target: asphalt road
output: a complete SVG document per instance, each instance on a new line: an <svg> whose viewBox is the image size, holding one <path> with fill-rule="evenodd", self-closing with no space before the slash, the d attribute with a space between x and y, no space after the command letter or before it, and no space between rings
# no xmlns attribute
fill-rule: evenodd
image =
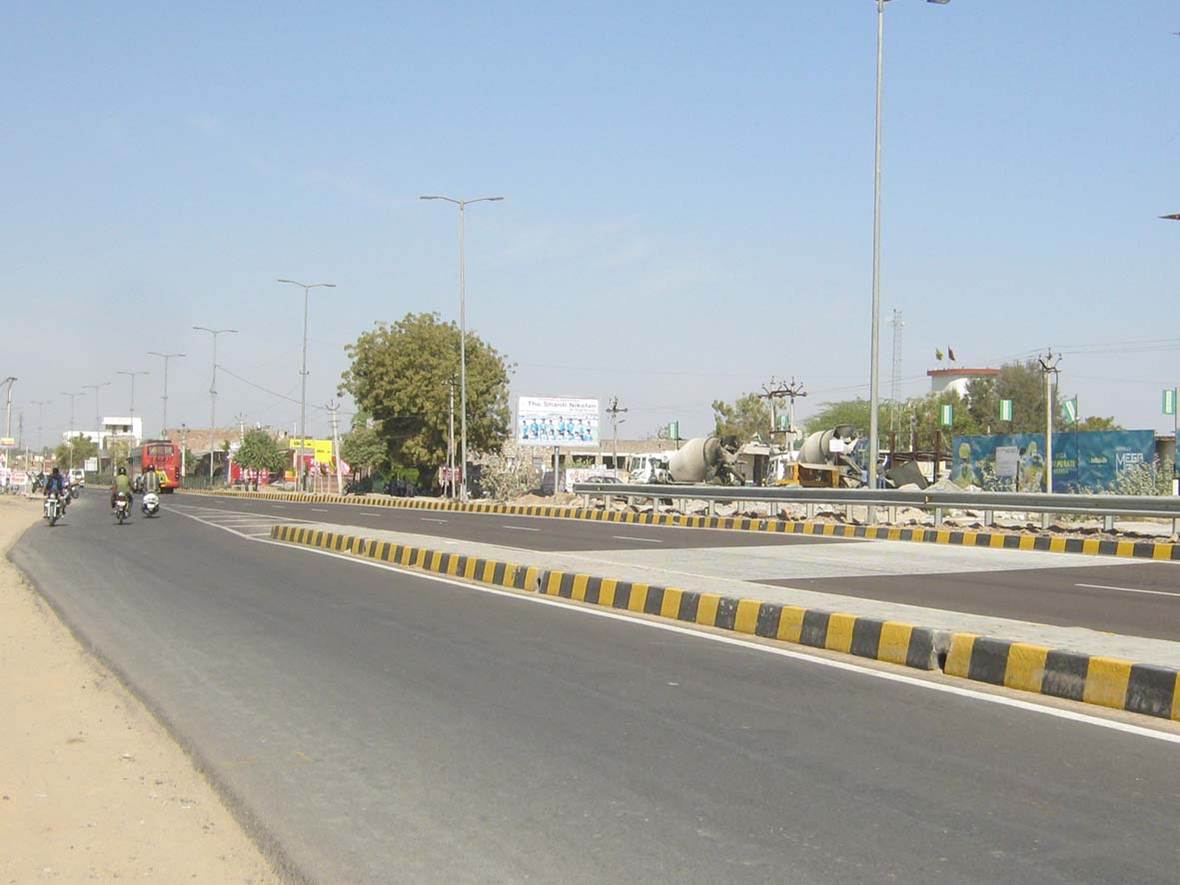
<svg viewBox="0 0 1180 885"><path fill-rule="evenodd" d="M1134 562L1088 558L1094 566L1076 566L1077 555L1043 554L1038 558L1069 556L1071 567L981 571L966 565L952 572L900 574L893 567L870 574L819 578L786 576L781 579L755 578L758 582L962 612L1180 641L1180 562ZM754 532L648 527L575 520L361 507L354 505L300 504L223 497L199 499L189 498L219 509L426 534L542 551L617 550L652 550L641 538L660 539L660 551L670 549L841 544L902 545L916 563L932 552L928 546L896 542L848 541ZM940 554L960 553L964 562L978 563L997 552L939 546ZM744 576L737 567L729 577Z"/></svg>
<svg viewBox="0 0 1180 885"><path fill-rule="evenodd" d="M644 537L660 539L663 549L867 543L856 539L839 539L751 532L673 528L580 520L410 509L391 507L282 502L217 496L212 498L182 495L179 499L189 503L204 504L222 510L235 510L322 522L431 535L497 545L544 551L576 551L610 549L646 549L643 538L628 537L642 533Z"/></svg>
<svg viewBox="0 0 1180 885"><path fill-rule="evenodd" d="M1148 562L1062 569L1037 569L945 574L895 575L773 581L767 583L984 615L995 615L1046 624L1087 627L1114 633L1180 641L1180 564L1169 562Z"/></svg>
<svg viewBox="0 0 1180 885"><path fill-rule="evenodd" d="M1180 747L1133 734L941 692L535 602L535 597L506 597L243 538L165 511L160 519L115 526L97 495L76 502L59 528L33 527L12 555L77 630L136 687L298 871L320 882L446 881L907 882L1174 882L1180 858L1175 815L1180 803Z"/></svg>

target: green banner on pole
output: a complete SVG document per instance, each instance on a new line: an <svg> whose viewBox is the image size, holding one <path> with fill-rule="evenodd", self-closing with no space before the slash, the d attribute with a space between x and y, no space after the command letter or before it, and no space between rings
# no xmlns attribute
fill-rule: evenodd
<svg viewBox="0 0 1180 885"><path fill-rule="evenodd" d="M1010 399L1000 399L1000 420L1005 421L1013 421L1013 401Z"/></svg>
<svg viewBox="0 0 1180 885"><path fill-rule="evenodd" d="M1071 399L1063 401L1062 406L1062 415L1067 422L1074 423L1078 422L1078 401L1076 396Z"/></svg>
<svg viewBox="0 0 1180 885"><path fill-rule="evenodd" d="M943 404L940 409L941 417L941 425L945 427L951 427L953 423L953 406L950 404Z"/></svg>
<svg viewBox="0 0 1180 885"><path fill-rule="evenodd" d="M1162 393L1162 413L1165 415L1176 415L1176 399L1177 391L1175 387L1170 389L1165 389Z"/></svg>
<svg viewBox="0 0 1180 885"><path fill-rule="evenodd" d="M668 438L674 440L680 440L679 421L673 421L668 424L667 432Z"/></svg>

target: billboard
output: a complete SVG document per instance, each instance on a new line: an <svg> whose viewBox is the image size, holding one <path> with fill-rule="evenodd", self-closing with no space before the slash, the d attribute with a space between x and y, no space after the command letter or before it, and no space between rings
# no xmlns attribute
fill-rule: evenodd
<svg viewBox="0 0 1180 885"><path fill-rule="evenodd" d="M1055 432L1053 438L1053 487L1055 492L1087 493L1112 490L1121 470L1144 464L1151 466L1155 458L1155 438L1152 430L1133 431ZM955 436L952 443L952 479L961 485L975 485L987 490L1039 491L1043 489L1045 465L1045 435L1030 434Z"/></svg>
<svg viewBox="0 0 1180 885"><path fill-rule="evenodd" d="M518 400L516 427L516 438L520 445L560 447L597 446L599 442L599 400L586 398L520 396Z"/></svg>
<svg viewBox="0 0 1180 885"><path fill-rule="evenodd" d="M302 449L304 458L310 457L318 464L333 464L333 441L329 439L315 439L311 438L301 439L293 437L288 439L289 449L293 451Z"/></svg>

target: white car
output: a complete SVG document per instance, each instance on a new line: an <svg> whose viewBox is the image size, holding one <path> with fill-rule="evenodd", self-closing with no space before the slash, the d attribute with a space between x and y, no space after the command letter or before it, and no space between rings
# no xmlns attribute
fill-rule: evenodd
<svg viewBox="0 0 1180 885"><path fill-rule="evenodd" d="M68 471L68 476L70 485L85 486L85 471L80 468L75 468Z"/></svg>

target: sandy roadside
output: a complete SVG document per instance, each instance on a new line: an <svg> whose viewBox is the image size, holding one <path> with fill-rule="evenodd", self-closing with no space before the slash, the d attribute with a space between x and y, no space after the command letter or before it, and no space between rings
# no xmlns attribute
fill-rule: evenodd
<svg viewBox="0 0 1180 885"><path fill-rule="evenodd" d="M0 558L0 711L0 872L0 883L132 879L156 882L277 882L281 881L183 752L145 708L108 671L83 651L65 626L5 558ZM6 553L23 531L40 517L39 504L11 497L0 498L0 553Z"/></svg>

